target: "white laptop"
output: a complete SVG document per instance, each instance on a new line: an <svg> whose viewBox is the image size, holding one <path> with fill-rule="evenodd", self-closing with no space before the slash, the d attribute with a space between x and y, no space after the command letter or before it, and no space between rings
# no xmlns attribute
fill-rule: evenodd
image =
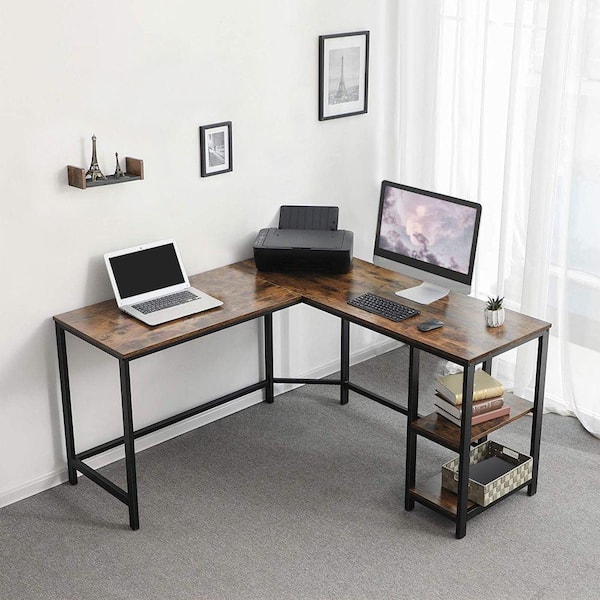
<svg viewBox="0 0 600 600"><path fill-rule="evenodd" d="M158 325L176 319L220 306L222 302L190 286L175 240L163 240L122 250L111 252L104 255L105 262L118 306L121 310L151 326Z"/></svg>

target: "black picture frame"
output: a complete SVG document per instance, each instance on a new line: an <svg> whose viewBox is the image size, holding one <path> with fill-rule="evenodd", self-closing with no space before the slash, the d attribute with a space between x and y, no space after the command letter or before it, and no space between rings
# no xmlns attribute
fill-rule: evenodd
<svg viewBox="0 0 600 600"><path fill-rule="evenodd" d="M232 121L223 122L200 126L200 150L201 178L224 173L233 171L232 135Z"/></svg>
<svg viewBox="0 0 600 600"><path fill-rule="evenodd" d="M356 31L356 32L332 34L319 36L319 121L367 113L368 107L368 80L370 31Z"/></svg>

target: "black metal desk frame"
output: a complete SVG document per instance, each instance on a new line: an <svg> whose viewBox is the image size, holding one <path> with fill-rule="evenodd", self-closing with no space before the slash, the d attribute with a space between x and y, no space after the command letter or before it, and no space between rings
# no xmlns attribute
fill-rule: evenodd
<svg viewBox="0 0 600 600"><path fill-rule="evenodd" d="M274 376L273 357L273 310L254 317L263 319L264 363L264 377L253 384L135 431L133 420L130 361L203 336L201 335L139 354L132 359L125 359L115 354L119 364L123 430L122 436L81 452L76 453L67 354L66 331L107 352L107 350L84 336L55 322L59 371L69 483L77 484L77 470L129 507L129 527L136 531L139 527L139 511L134 440L259 390L264 390L266 403L274 403L274 384L281 383L340 385L340 404L348 404L350 390L407 416L406 468L405 481L405 508L408 512L414 508L415 499L410 492L415 483L417 434L410 426L418 417L418 394L421 346L376 327L369 327L366 323L336 309L329 310L303 299L305 303L340 318L340 379L283 378ZM407 407L403 406L350 382L350 323L366 327L410 345ZM471 432L471 422L465 417L471 413L474 371L478 363L464 362L463 401L463 413L461 433L456 526L456 538L465 537L467 520L493 505L467 508L467 494ZM532 479L516 490L527 486L529 496L536 494L548 341L548 329L540 335L533 336L489 356L483 362L483 368L490 373L494 357L526 342L537 339L538 343L530 455L534 458ZM127 490L123 489L84 462L89 458L124 444ZM456 359L434 351L442 359ZM448 516L431 503L428 507Z"/></svg>

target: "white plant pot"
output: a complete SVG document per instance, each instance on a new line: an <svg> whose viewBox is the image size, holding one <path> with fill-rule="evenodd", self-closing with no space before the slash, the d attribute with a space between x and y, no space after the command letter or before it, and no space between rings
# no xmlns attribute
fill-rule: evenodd
<svg viewBox="0 0 600 600"><path fill-rule="evenodd" d="M494 310L484 309L486 324L489 327L497 327L502 326L505 320L505 310L506 309L502 308L498 310Z"/></svg>

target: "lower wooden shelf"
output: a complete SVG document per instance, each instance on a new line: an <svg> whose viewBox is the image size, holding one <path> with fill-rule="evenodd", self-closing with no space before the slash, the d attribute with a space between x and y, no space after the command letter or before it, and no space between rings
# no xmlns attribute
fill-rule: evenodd
<svg viewBox="0 0 600 600"><path fill-rule="evenodd" d="M410 489L410 493L412 497L421 502L453 519L457 517L457 495L449 490L442 487L442 477L440 473ZM467 500L467 510L471 509L477 506L474 502Z"/></svg>
<svg viewBox="0 0 600 600"><path fill-rule="evenodd" d="M421 482L409 490L410 495L417 501L445 516L455 521L457 517L457 513L458 495L447 489L442 486L442 477L441 473L423 482ZM528 486L530 482L527 481L494 501L486 506L480 505L472 501L467 499L467 519L468 519L484 511L515 493Z"/></svg>

